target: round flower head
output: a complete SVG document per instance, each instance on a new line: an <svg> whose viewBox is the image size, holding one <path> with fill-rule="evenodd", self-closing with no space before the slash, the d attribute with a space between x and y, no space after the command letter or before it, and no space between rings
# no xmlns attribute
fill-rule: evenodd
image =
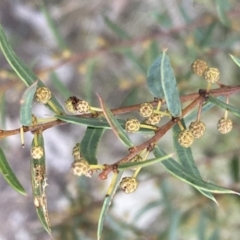
<svg viewBox="0 0 240 240"><path fill-rule="evenodd" d="M233 126L232 124L232 120L230 119L221 118L218 122L217 127L218 131L222 134L226 134L230 132L231 131Z"/></svg>
<svg viewBox="0 0 240 240"><path fill-rule="evenodd" d="M205 80L207 81L205 82L211 83L215 83L219 80L220 76L220 73L218 69L216 68L207 68L204 73L204 75L203 75Z"/></svg>
<svg viewBox="0 0 240 240"><path fill-rule="evenodd" d="M162 117L161 114L157 113L152 113L149 118L148 118L144 121L146 124L155 125L159 123Z"/></svg>
<svg viewBox="0 0 240 240"><path fill-rule="evenodd" d="M144 103L140 105L139 112L142 117L148 117L152 114L153 110L153 106L149 103Z"/></svg>
<svg viewBox="0 0 240 240"><path fill-rule="evenodd" d="M91 177L91 175L89 171L90 170L90 166L88 162L83 158L82 158L75 160L72 164L72 170L74 175L80 176L84 175L88 177Z"/></svg>
<svg viewBox="0 0 240 240"><path fill-rule="evenodd" d="M130 133L132 133L137 132L140 128L140 123L137 119L133 118L134 119L128 119L125 123L125 130Z"/></svg>
<svg viewBox="0 0 240 240"><path fill-rule="evenodd" d="M180 145L186 148L190 147L192 144L194 140L194 137L191 131L186 129L182 131L181 131L178 137L178 141Z"/></svg>
<svg viewBox="0 0 240 240"><path fill-rule="evenodd" d="M38 160L42 158L44 154L44 151L42 147L40 146L35 146L31 148L31 155L33 159L38 159Z"/></svg>
<svg viewBox="0 0 240 240"><path fill-rule="evenodd" d="M90 109L90 107L88 103L89 102L87 102L83 100L79 100L76 104L76 108L77 112L81 114L88 113Z"/></svg>
<svg viewBox="0 0 240 240"><path fill-rule="evenodd" d="M196 122L191 122L191 125L190 123L189 129L192 133L194 137L194 138L198 139L202 137L204 135L206 128L205 124L203 122L199 121L194 121Z"/></svg>
<svg viewBox="0 0 240 240"><path fill-rule="evenodd" d="M192 65L192 69L195 74L199 76L203 76L203 74L205 71L207 67L208 67L206 62L199 59L198 59L194 61Z"/></svg>
<svg viewBox="0 0 240 240"><path fill-rule="evenodd" d="M121 189L126 193L128 194L133 192L137 189L138 185L138 180L137 182L136 178L132 177L124 177L121 182L120 185Z"/></svg>
<svg viewBox="0 0 240 240"><path fill-rule="evenodd" d="M37 89L35 95L35 99L39 102L44 103L42 104L47 104L48 102L51 98L52 97L51 92L48 88L44 87L41 87Z"/></svg>

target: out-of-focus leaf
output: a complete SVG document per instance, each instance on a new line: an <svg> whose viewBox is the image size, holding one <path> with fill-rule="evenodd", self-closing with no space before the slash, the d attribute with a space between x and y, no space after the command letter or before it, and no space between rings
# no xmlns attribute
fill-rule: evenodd
<svg viewBox="0 0 240 240"><path fill-rule="evenodd" d="M191 148L186 148L181 146L178 141L178 137L181 131L181 130L178 124L177 124L172 128L173 136L173 142L175 151L177 155L177 157L179 161L182 165L185 170L193 176L197 178L202 179L199 171L193 158ZM198 189L201 193L212 200L217 203L216 199L214 197L211 193L202 191L201 189ZM184 127L186 127L185 124L184 120L181 121L181 122Z"/></svg>
<svg viewBox="0 0 240 240"><path fill-rule="evenodd" d="M171 217L169 231L169 240L173 240L178 239L179 233L179 227L181 218L181 214L178 210L174 210L176 211L172 212Z"/></svg>
<svg viewBox="0 0 240 240"><path fill-rule="evenodd" d="M165 98L168 109L173 116L177 117L181 116L181 103L179 97L179 93L177 88L177 84L172 67L171 66L169 57L166 54L166 50L164 50L162 54L154 61L148 72L147 83L148 87L150 91L155 97L160 98Z"/></svg>
<svg viewBox="0 0 240 240"><path fill-rule="evenodd" d="M37 88L37 82L35 82L25 91L21 100L20 117L20 121L21 125L26 126L28 126L32 124L32 106L34 98L35 93Z"/></svg>
<svg viewBox="0 0 240 240"><path fill-rule="evenodd" d="M116 136L120 139L122 143L126 145L128 147L133 147L134 145L131 141L127 134L121 125L112 113L111 111L103 101L100 97L101 96L98 96L100 103L100 105L103 111L104 115Z"/></svg>
<svg viewBox="0 0 240 240"><path fill-rule="evenodd" d="M159 55L159 46L157 42L156 41L152 41L150 44L148 51L148 65L150 65Z"/></svg>
<svg viewBox="0 0 240 240"><path fill-rule="evenodd" d="M130 37L130 35L124 30L116 24L110 20L107 16L102 17L104 18L104 21L107 26L120 38L123 39L129 39Z"/></svg>
<svg viewBox="0 0 240 240"><path fill-rule="evenodd" d="M24 189L20 183L9 165L4 153L2 149L0 147L0 171L2 174L4 178L12 188L23 195L27 195Z"/></svg>
<svg viewBox="0 0 240 240"><path fill-rule="evenodd" d="M41 4L41 9L45 16L48 24L57 43L60 49L64 50L67 49L67 45L62 36L57 26L50 13L49 14L49 9L45 4L43 0Z"/></svg>
<svg viewBox="0 0 240 240"><path fill-rule="evenodd" d="M146 167L157 163L167 159L173 156L175 154L170 154L163 156L159 158L156 158L147 160L140 162L132 162L131 164L131 162L120 164L118 167L119 170L123 170L135 168L140 167Z"/></svg>
<svg viewBox="0 0 240 240"><path fill-rule="evenodd" d="M218 106L227 110L237 116L240 117L240 109L237 108L228 104L227 104L216 98L211 96L209 96L207 100L208 101Z"/></svg>
<svg viewBox="0 0 240 240"><path fill-rule="evenodd" d="M235 156L234 156L229 163L229 165L231 176L234 182L237 182L235 183L239 182L240 178L240 168L239 157Z"/></svg>
<svg viewBox="0 0 240 240"><path fill-rule="evenodd" d="M235 63L240 67L240 58L234 56L230 54L230 56Z"/></svg>
<svg viewBox="0 0 240 240"><path fill-rule="evenodd" d="M31 69L26 66L18 57L13 50L11 46L8 42L3 30L2 26L0 24L0 47L5 57L9 64L13 69L19 77L28 87L34 83L36 81L38 81L38 86L43 87L45 86L38 78ZM64 112L63 108L61 106L53 95L52 94L51 102L59 109L59 113ZM45 106L48 106L50 110L56 111L48 104Z"/></svg>
<svg viewBox="0 0 240 240"><path fill-rule="evenodd" d="M94 59L92 59L87 62L87 70L84 82L84 90L86 102L87 100L90 105L91 102L92 91L93 81L93 75L95 70L96 64L96 60Z"/></svg>
<svg viewBox="0 0 240 240"><path fill-rule="evenodd" d="M212 233L209 238L208 240L220 240L220 235L219 230L217 227Z"/></svg>
<svg viewBox="0 0 240 240"><path fill-rule="evenodd" d="M229 26L230 24L230 22L227 16L227 12L230 8L230 3L228 1L216 0L215 0L217 11L220 21L226 26Z"/></svg>
<svg viewBox="0 0 240 240"><path fill-rule="evenodd" d="M141 72L141 73L145 75L147 73L147 69L138 58L130 49L127 49L123 51L123 55L127 57Z"/></svg>
<svg viewBox="0 0 240 240"><path fill-rule="evenodd" d="M136 214L133 219L132 222L134 222L134 223L138 221L144 214L150 210L154 209L152 208L160 207L161 204L162 206L162 201L158 200L153 200L155 201L152 201L143 206Z"/></svg>
<svg viewBox="0 0 240 240"><path fill-rule="evenodd" d="M207 219L205 214L203 210L200 215L199 221L196 231L198 236L198 240L205 240L206 238L206 229Z"/></svg>
<svg viewBox="0 0 240 240"><path fill-rule="evenodd" d="M98 161L96 157L96 153L99 142L105 130L106 129L94 128L88 127L85 132L85 134L80 144L80 150L81 154L89 163L90 164L98 164Z"/></svg>
<svg viewBox="0 0 240 240"><path fill-rule="evenodd" d="M31 157L31 179L33 196L34 204L36 208L36 212L39 219L44 229L51 235L51 231L50 226L48 213L47 204L46 190L45 189L47 185L46 180L47 180L46 175L46 171L45 152L42 157L39 159L35 159ZM44 142L42 134L35 134L32 143L32 148L35 146L40 146L44 151Z"/></svg>
<svg viewBox="0 0 240 240"><path fill-rule="evenodd" d="M97 235L97 239L100 240L103 228L104 221L106 217L107 213L112 201L118 187L120 183L120 181L122 177L122 172L121 172L119 173L118 173L117 177L113 179L110 185L108 193L105 198L104 201L100 214L98 224Z"/></svg>
<svg viewBox="0 0 240 240"><path fill-rule="evenodd" d="M59 78L59 77L55 72L51 72L50 76L51 82L60 94L64 99L68 99L71 95L72 96L71 92L67 89Z"/></svg>
<svg viewBox="0 0 240 240"><path fill-rule="evenodd" d="M168 172L170 173L181 180L195 187L199 190L200 189L204 191L215 193L219 193L223 194L224 193L235 194L240 195L240 193L231 190L226 188L215 185L197 178L190 173L187 172L183 167L183 166L173 159L169 158L168 160L161 161L161 162ZM154 155L159 158L166 155L164 151L157 147L155 147L154 150Z"/></svg>

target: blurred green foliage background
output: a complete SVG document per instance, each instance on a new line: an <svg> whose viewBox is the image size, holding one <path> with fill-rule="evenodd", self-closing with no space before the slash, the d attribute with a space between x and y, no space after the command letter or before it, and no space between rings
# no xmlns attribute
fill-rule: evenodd
<svg viewBox="0 0 240 240"><path fill-rule="evenodd" d="M228 85L239 85L240 70L228 55L240 56L240 3L236 0L223 1L173 0L129 0L96 1L56 0L52 1L2 0L0 4L0 21L15 51L39 76L56 95L61 103L70 95L75 95L90 102L94 106L99 106L96 94L97 92L111 108L130 105L153 100L146 86L147 69L163 48L168 48L168 52L178 83L178 87L181 95L196 92L201 88L205 88L205 83L191 73L191 63L198 58L205 60L210 66L217 67L221 73L221 83ZM165 173L160 164L146 168L140 175L140 186L136 193L129 195L118 192L107 217L102 239L107 240L130 240L195 239L200 240L239 239L239 196L216 195L218 206L185 184ZM72 159L71 153L73 145L81 140L84 134L84 127L66 125L48 130L45 134L49 186L47 190L50 219L54 239L65 240L96 240L97 221L108 184L100 181L96 177L89 179L73 177L70 170ZM38 222L31 196L29 153L31 135L26 135L26 147L22 150L19 138L15 136L0 141L11 165L30 195L27 199L13 192L0 175L0 212L0 239L7 240L50 239ZM222 109L214 108L200 117L207 127L206 135L195 143L192 148L197 164L204 179L240 192L239 177L239 125L237 119L230 115L234 123L234 131L226 135L220 135L216 129L217 120L225 114ZM0 56L0 129L13 129L19 127L19 112L20 100L25 87L13 73L1 53ZM100 144L98 158L101 163L112 163L123 157L127 152L109 130L104 136ZM169 152L173 151L171 133L168 133L160 143L162 148ZM137 133L131 137L136 144L141 142L149 137ZM48 111L36 105L34 109L38 116L48 116ZM238 107L239 101L238 95L230 98L230 104Z"/></svg>

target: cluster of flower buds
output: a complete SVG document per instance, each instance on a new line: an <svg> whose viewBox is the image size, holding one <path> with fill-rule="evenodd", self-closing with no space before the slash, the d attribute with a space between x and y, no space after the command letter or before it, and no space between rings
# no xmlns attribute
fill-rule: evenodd
<svg viewBox="0 0 240 240"><path fill-rule="evenodd" d="M71 113L78 114L85 114L89 112L90 111L90 107L88 103L89 102L87 102L83 100L81 100L74 96L72 96L68 98L65 102L65 106L67 110Z"/></svg>
<svg viewBox="0 0 240 240"><path fill-rule="evenodd" d="M139 108L139 113L142 117L147 118L141 124L138 119L134 118L128 119L125 123L125 130L130 133L133 133L139 131L140 127L145 128L147 128L155 130L158 128L154 126L160 122L160 121L165 114L165 116L169 116L171 115L167 112L169 111L161 112L159 110L161 105L161 101L159 101L159 106L155 110L152 105L153 104L147 103L142 103Z"/></svg>
<svg viewBox="0 0 240 240"><path fill-rule="evenodd" d="M199 76L203 76L203 77L208 84L207 91L209 91L211 86L211 84L216 83L218 82L220 77L220 73L218 69L217 68L209 67L205 61L198 59L194 61L192 65L192 69L195 74Z"/></svg>
<svg viewBox="0 0 240 240"><path fill-rule="evenodd" d="M100 165L90 165L88 161L81 155L80 149L80 145L78 142L74 147L72 151L72 153L74 160L71 166L73 174L78 176L82 176L83 175L87 177L91 177L95 170L96 171L104 168L104 166Z"/></svg>

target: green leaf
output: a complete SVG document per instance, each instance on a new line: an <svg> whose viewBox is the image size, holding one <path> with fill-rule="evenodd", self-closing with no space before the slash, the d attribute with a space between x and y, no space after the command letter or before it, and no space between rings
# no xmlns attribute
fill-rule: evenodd
<svg viewBox="0 0 240 240"><path fill-rule="evenodd" d="M240 67L240 58L234 56L230 54L230 56L235 63Z"/></svg>
<svg viewBox="0 0 240 240"><path fill-rule="evenodd" d="M96 128L100 128L111 129L110 125L109 124L106 119L102 118L85 118L72 115L56 115L55 117L60 120L64 121L65 122L72 123L74 124L87 126ZM124 126L124 122L126 121L120 120L118 120L121 125Z"/></svg>
<svg viewBox="0 0 240 240"><path fill-rule="evenodd" d="M13 50L10 44L9 44L2 27L0 24L0 47L5 57L10 65L23 82L28 86L32 85L38 79L31 69L26 66L18 57Z"/></svg>
<svg viewBox="0 0 240 240"><path fill-rule="evenodd" d="M177 124L172 128L173 136L173 142L175 151L177 155L178 160L182 165L185 170L194 177L199 178L197 179L202 179L202 178L194 160L193 157L192 153L191 148L186 148L181 146L178 141L178 137L181 131L181 130L178 124ZM211 193L202 191L198 189L201 193L212 200L217 203L216 199L214 197ZM186 128L184 120L181 120L182 125Z"/></svg>
<svg viewBox="0 0 240 240"><path fill-rule="evenodd" d="M36 81L38 81L38 86L42 87L46 87L45 86L38 78L31 69L26 66L18 57L13 50L11 46L8 42L3 30L2 26L0 24L0 47L6 59L15 72L19 77L28 87L34 83ZM63 109L54 96L52 96L51 101L59 110L59 112L64 112L64 110ZM48 106L52 111L56 111L49 104L45 105Z"/></svg>
<svg viewBox="0 0 240 240"><path fill-rule="evenodd" d="M207 100L208 101L222 108L227 110L237 116L240 117L240 109L237 108L228 104L227 104L216 98L211 96L209 96Z"/></svg>
<svg viewBox="0 0 240 240"><path fill-rule="evenodd" d="M88 127L85 132L85 134L80 144L80 150L81 154L89 163L90 164L95 165L93 164L98 164L98 161L96 157L96 153L99 142L105 130L106 129L94 128Z"/></svg>
<svg viewBox="0 0 240 240"><path fill-rule="evenodd" d="M230 8L230 3L228 1L216 0L215 0L217 11L219 18L223 25L228 26L230 25L230 22L227 16L227 12Z"/></svg>
<svg viewBox="0 0 240 240"><path fill-rule="evenodd" d="M220 240L220 235L219 228L216 228L212 233L210 236L208 240Z"/></svg>
<svg viewBox="0 0 240 240"><path fill-rule="evenodd" d="M49 12L49 8L45 5L44 1L39 5L41 5L41 9L46 18L48 24L50 29L51 30L54 37L57 43L61 50L63 50L67 49L67 45L63 38L62 37L58 28L50 13Z"/></svg>
<svg viewBox="0 0 240 240"><path fill-rule="evenodd" d="M181 180L191 185L199 190L200 189L208 192L225 194L223 193L235 194L240 195L239 193L223 187L220 187L211 183L207 182L204 181L193 176L192 175L192 174L187 172L183 166L176 161L171 158L167 159L169 160L160 161L169 173L170 173ZM159 158L166 155L164 151L157 147L155 147L154 150L154 155Z"/></svg>
<svg viewBox="0 0 240 240"><path fill-rule="evenodd" d="M115 134L122 142L124 144L128 147L133 147L134 145L131 141L127 134L121 125L112 113L111 111L103 101L100 97L101 96L98 96L100 103L101 108L102 108L104 115L108 122L111 127L111 128Z"/></svg>
<svg viewBox="0 0 240 240"><path fill-rule="evenodd" d="M181 104L179 96L179 92L178 92L176 79L174 75L173 69L172 69L169 57L166 54L166 50L164 50L162 54L155 60L149 70L147 80L148 87L150 91L155 97L160 98L165 98L168 109L173 116L177 117L181 116Z"/></svg>
<svg viewBox="0 0 240 240"><path fill-rule="evenodd" d="M11 187L21 194L26 196L27 194L22 186L15 175L10 166L6 158L2 149L0 147L0 171L2 174L4 178L8 183Z"/></svg>
<svg viewBox="0 0 240 240"><path fill-rule="evenodd" d="M20 121L21 125L26 126L28 126L32 124L32 107L35 93L37 88L37 83L38 83L37 81L34 83L25 91L21 100L20 117Z"/></svg>
<svg viewBox="0 0 240 240"><path fill-rule="evenodd" d="M46 180L47 180L46 175L46 171L45 152L44 155L39 159L35 159L31 157L31 178L33 197L37 215L44 229L51 235L51 231L50 226L48 213L47 204L46 190L45 189L47 185ZM35 134L32 143L32 147L37 146L41 146L44 151L44 142L42 134Z"/></svg>
<svg viewBox="0 0 240 240"><path fill-rule="evenodd" d="M117 175L116 179L113 179L111 184L110 187L111 188L109 193L106 196L104 200L104 201L100 214L98 224L97 235L97 239L100 240L103 228L104 221L107 215L107 213L112 201L118 187L120 183L121 178L123 173L121 172Z"/></svg>
<svg viewBox="0 0 240 240"><path fill-rule="evenodd" d="M153 62L148 71L147 80L147 85L149 89L149 90L155 97L160 98L164 98L164 93L161 82L160 69L161 64L162 60L162 55L161 55Z"/></svg>
<svg viewBox="0 0 240 240"><path fill-rule="evenodd" d="M159 158L156 158L147 160L140 162L132 162L131 164L131 162L120 164L118 167L119 170L123 170L135 168L140 167L146 167L157 163L167 159L174 155L175 154L170 154L163 156Z"/></svg>
<svg viewBox="0 0 240 240"><path fill-rule="evenodd" d="M233 156L233 157L229 163L229 167L232 179L234 182L238 183L240 179L240 165L238 156Z"/></svg>
<svg viewBox="0 0 240 240"><path fill-rule="evenodd" d="M198 240L205 240L206 238L206 232L207 220L206 215L204 211L202 211L200 217L199 216L199 221L196 231L198 236Z"/></svg>
<svg viewBox="0 0 240 240"><path fill-rule="evenodd" d="M124 40L125 39L129 39L130 37L130 36L126 31L121 28L116 24L110 20L107 16L102 17L104 18L104 21L105 23L109 28L110 29L120 38Z"/></svg>

